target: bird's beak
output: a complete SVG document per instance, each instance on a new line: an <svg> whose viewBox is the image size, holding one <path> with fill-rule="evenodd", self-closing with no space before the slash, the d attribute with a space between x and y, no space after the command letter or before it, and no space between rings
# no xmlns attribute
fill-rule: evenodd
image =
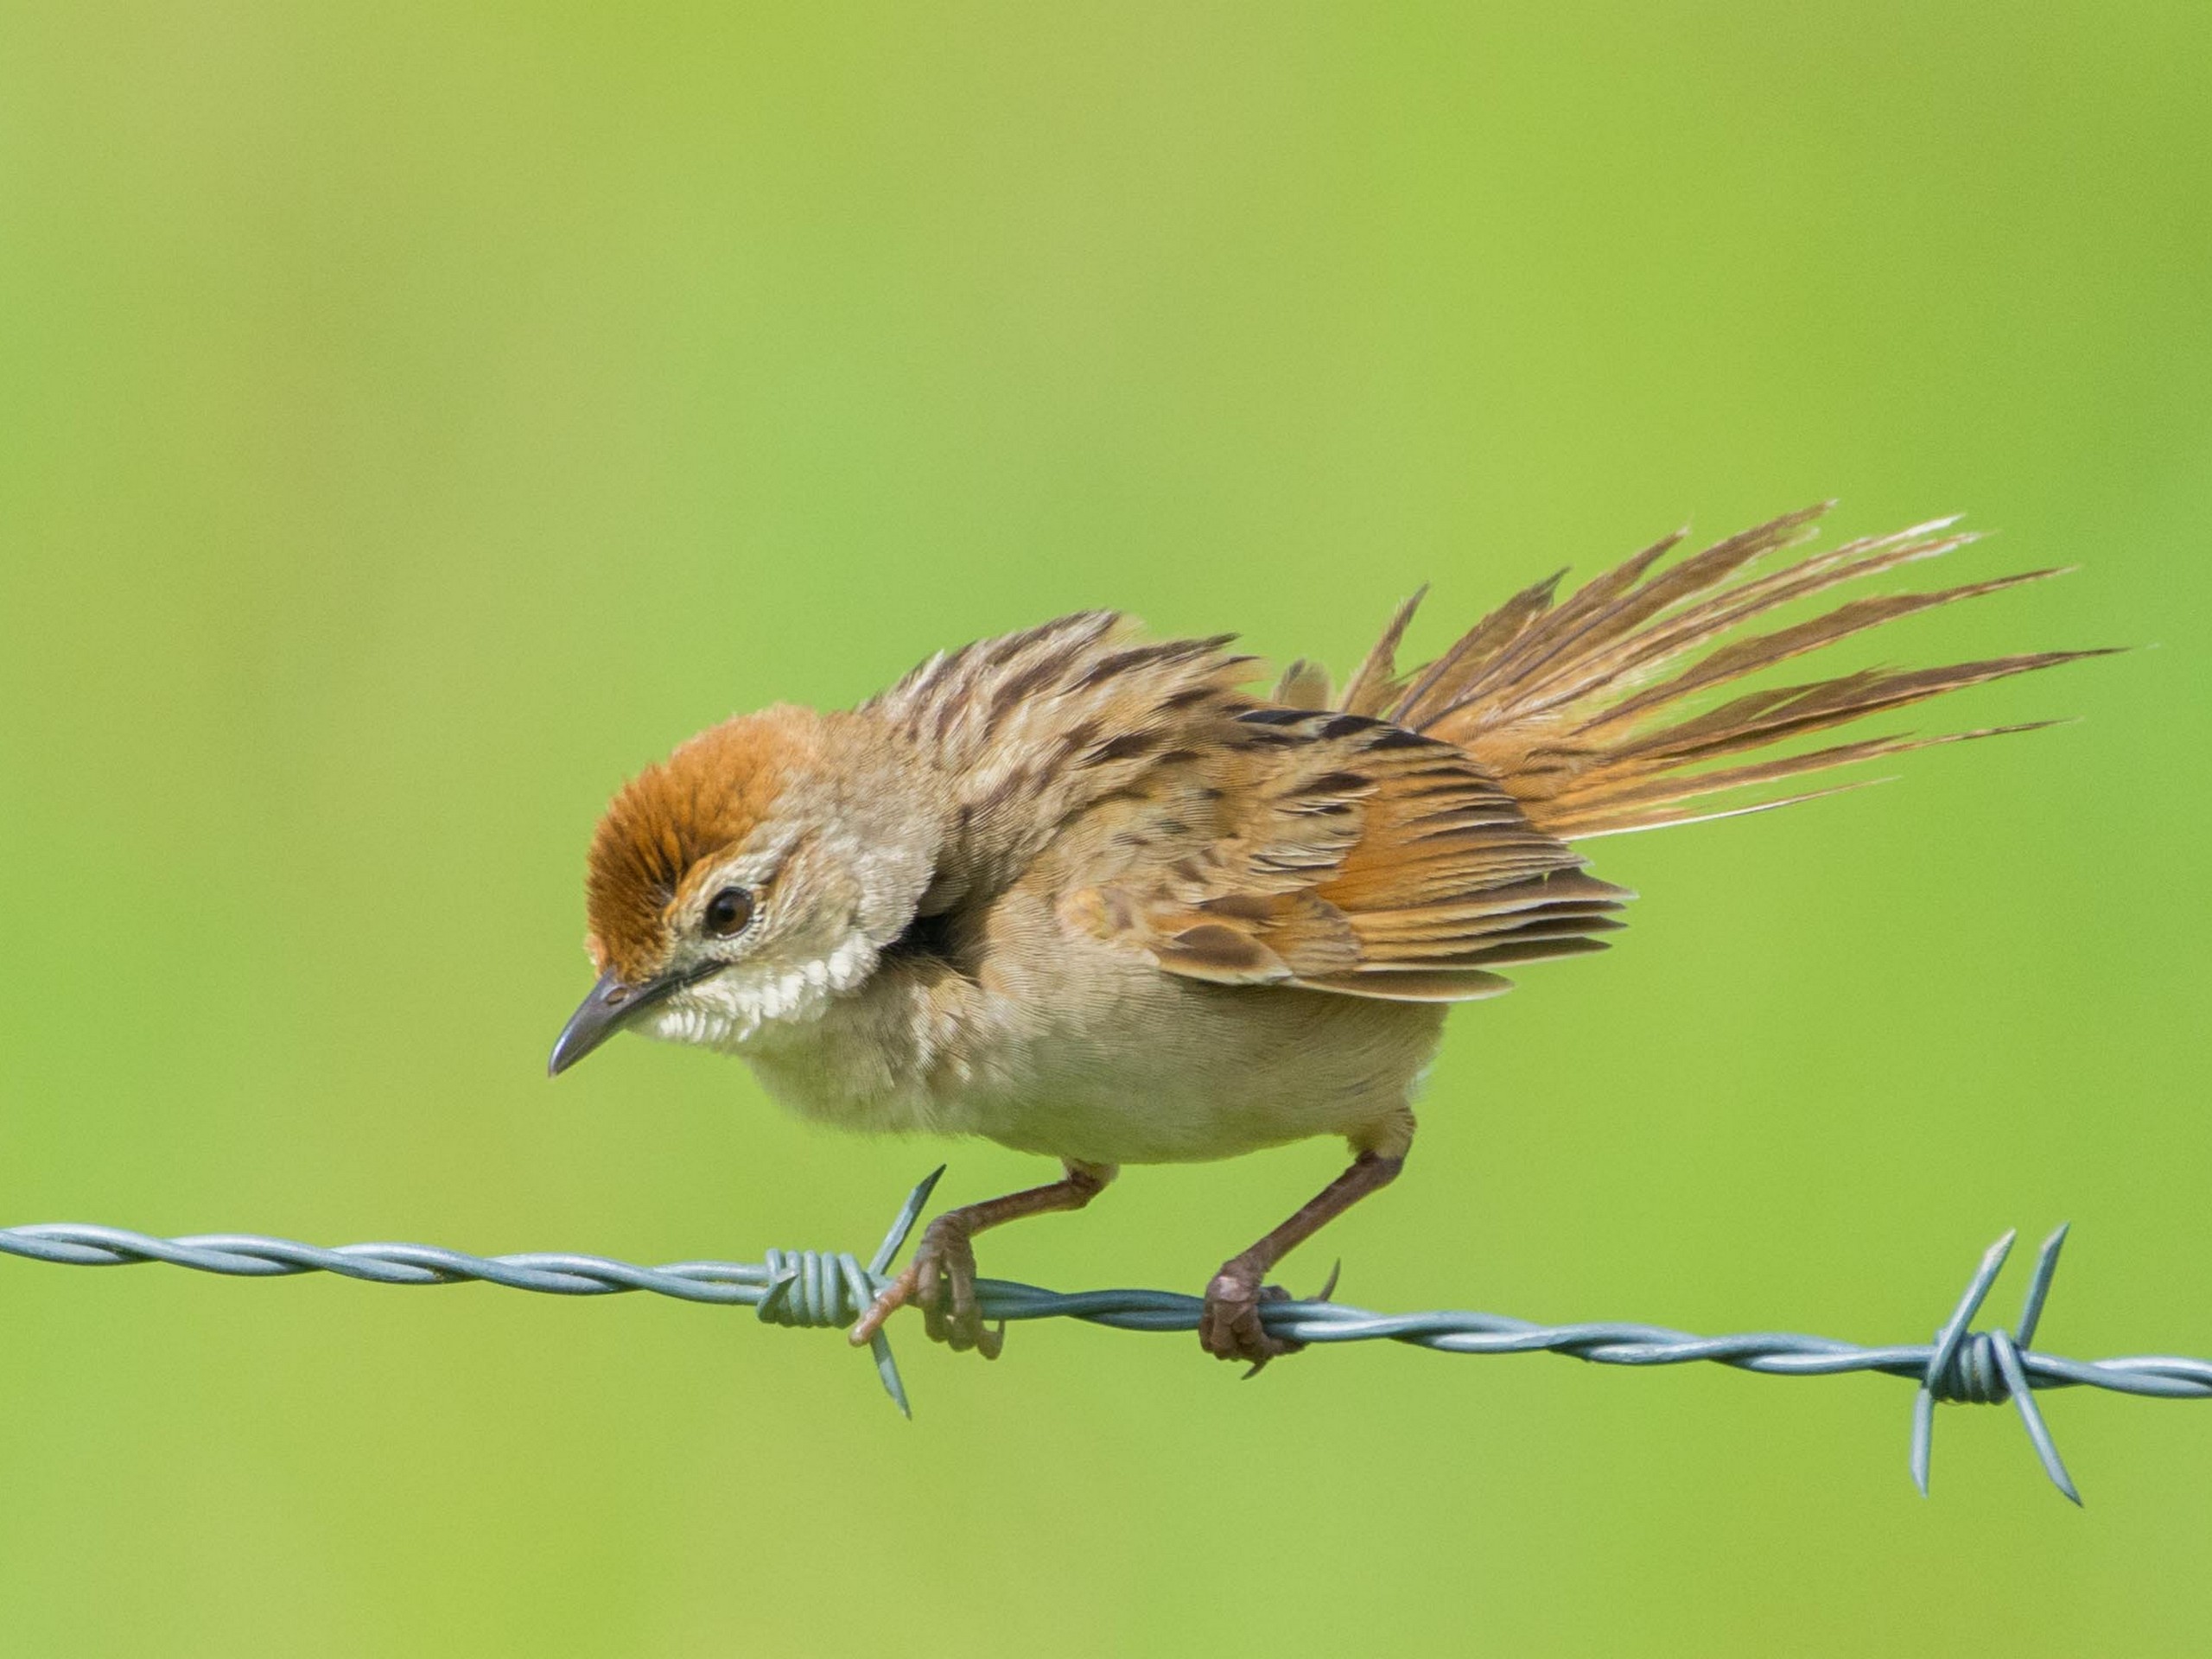
<svg viewBox="0 0 2212 1659"><path fill-rule="evenodd" d="M605 1042L610 1037L672 994L719 970L723 964L715 962L689 972L671 973L634 985L622 981L613 969L602 975L565 1025L556 1041L549 1060L548 1076L557 1076Z"/></svg>

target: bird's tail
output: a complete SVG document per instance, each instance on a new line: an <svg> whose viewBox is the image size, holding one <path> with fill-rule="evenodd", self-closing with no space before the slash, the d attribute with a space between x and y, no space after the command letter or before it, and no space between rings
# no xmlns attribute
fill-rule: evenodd
<svg viewBox="0 0 2212 1659"><path fill-rule="evenodd" d="M1768 809L1830 791L1823 789L1740 801L1743 791L1915 748L2053 723L2045 721L1934 735L1884 734L1758 759L1743 758L1947 692L2104 652L2060 650L1921 669L1873 668L1797 684L1743 691L1716 702L1712 695L1773 666L1898 618L2060 574L2038 569L1939 590L1856 597L1808 620L1760 632L1738 632L1755 619L1845 585L1948 552L1975 538L1946 519L1799 556L1758 575L1762 557L1805 542L1826 504L1777 518L1670 564L1662 563L1683 537L1678 531L1560 598L1557 575L1510 598L1433 662L1401 676L1393 662L1420 594L1402 607L1349 686L1341 706L1459 745L1497 777L1541 830L1568 841Z"/></svg>

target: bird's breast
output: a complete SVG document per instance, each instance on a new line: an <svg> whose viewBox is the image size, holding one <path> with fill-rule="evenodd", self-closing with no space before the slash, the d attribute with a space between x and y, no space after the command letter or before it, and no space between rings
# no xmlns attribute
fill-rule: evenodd
<svg viewBox="0 0 2212 1659"><path fill-rule="evenodd" d="M766 1026L741 1050L769 1094L807 1117L863 1132L977 1135L1025 1151L1095 1163L1198 1162L1321 1135L1371 1139L1379 1126L1401 1117L1440 1032L1442 1010L1282 988L1216 987L1161 973L1141 957L1119 948L1071 940L1048 952L986 961L974 978L929 963L889 963L855 995L836 998L811 1022Z"/></svg>

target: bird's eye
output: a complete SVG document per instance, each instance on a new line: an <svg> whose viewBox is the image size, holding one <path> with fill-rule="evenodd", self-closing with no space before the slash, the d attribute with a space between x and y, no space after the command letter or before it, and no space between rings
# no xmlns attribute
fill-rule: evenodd
<svg viewBox="0 0 2212 1659"><path fill-rule="evenodd" d="M732 937L743 931L753 918L756 907L751 891L741 887L729 887L717 893L706 907L702 920L703 929L709 935L718 938Z"/></svg>

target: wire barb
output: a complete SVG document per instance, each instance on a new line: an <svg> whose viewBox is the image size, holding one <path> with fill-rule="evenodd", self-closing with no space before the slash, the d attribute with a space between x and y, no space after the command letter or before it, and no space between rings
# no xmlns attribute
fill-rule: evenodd
<svg viewBox="0 0 2212 1659"><path fill-rule="evenodd" d="M1948 1321L1936 1334L1915 1402L1910 1456L1910 1472L1923 1498L1929 1497L1934 1408L1938 1401L1967 1403L2015 1403L2046 1474L2061 1492L2079 1507L2082 1502L2044 1420L2021 1361L2019 1348L2031 1344L2070 1224L2061 1224L2043 1244L2024 1297L2018 1340L2002 1328L1975 1333L1967 1328L2007 1260L2018 1233L2009 1230L1986 1253Z"/></svg>
<svg viewBox="0 0 2212 1659"><path fill-rule="evenodd" d="M756 1316L765 1323L809 1328L845 1328L869 1307L886 1281L884 1277L946 1168L942 1164L912 1189L866 1269L851 1253L785 1252L771 1249L765 1264L770 1282L756 1306ZM878 1330L868 1342L882 1384L895 1405L911 1420L912 1409L886 1333Z"/></svg>
<svg viewBox="0 0 2212 1659"><path fill-rule="evenodd" d="M1498 1314L1459 1310L1387 1315L1332 1301L1335 1274L1315 1300L1265 1302L1258 1314L1269 1333L1310 1345L1377 1340L1465 1355L1552 1352L1602 1364L1640 1367L1708 1362L1775 1376L1878 1372L1916 1381L1910 1468L1921 1493L1927 1495L1936 1403L2015 1404L2045 1472L2069 1500L2082 1502L2034 1397L2037 1391L2079 1386L2158 1398L2212 1398L2212 1358L2141 1355L2086 1362L2040 1352L2032 1346L2068 1230L2062 1226L2044 1243L2031 1275L2016 1332L1970 1328L2015 1243L2010 1231L1987 1250L1943 1326L1928 1344L1871 1348L1813 1335L1762 1332L1706 1337L1650 1325L1610 1321L1550 1326ZM642 1291L688 1301L753 1307L760 1321L804 1328L848 1327L890 1281L887 1275L944 1171L941 1166L909 1193L882 1243L864 1267L851 1252L771 1250L760 1264L704 1260L647 1267L585 1254L537 1253L483 1257L421 1243L363 1243L332 1249L257 1235L226 1234L164 1238L90 1224L49 1224L0 1230L0 1253L62 1265L114 1266L156 1262L208 1273L257 1279L324 1272L381 1284L421 1286L478 1281L543 1294L590 1296ZM983 1318L999 1322L1069 1317L1114 1329L1166 1332L1195 1331L1204 1303L1199 1297L1156 1289L1111 1289L1066 1294L1006 1281L978 1280L976 1290ZM886 1334L879 1330L869 1344L881 1385L904 1414L912 1413Z"/></svg>

